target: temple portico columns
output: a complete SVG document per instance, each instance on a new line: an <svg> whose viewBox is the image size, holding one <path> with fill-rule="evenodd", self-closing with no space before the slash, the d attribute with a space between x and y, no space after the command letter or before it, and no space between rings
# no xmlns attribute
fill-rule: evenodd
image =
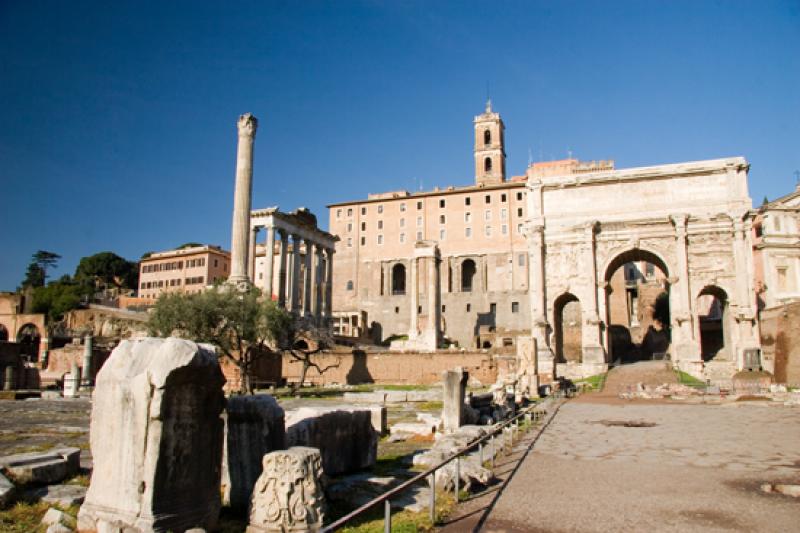
<svg viewBox="0 0 800 533"><path fill-rule="evenodd" d="M299 293L300 279L300 244L301 240L299 236L293 233L292 238L292 248L291 271L291 280L289 290L290 306L290 310L295 313L298 313L300 309Z"/></svg>
<svg viewBox="0 0 800 533"><path fill-rule="evenodd" d="M332 283L333 279L333 263L334 249L330 248L325 248L326 256L326 269L325 278L326 282L325 289L324 316L326 326L329 325L332 318L332 297L333 287Z"/></svg>
<svg viewBox="0 0 800 533"><path fill-rule="evenodd" d="M286 308L287 269L288 235L285 230L279 229L278 232L281 238L280 245L279 271L278 278L278 303L281 308Z"/></svg>
<svg viewBox="0 0 800 533"><path fill-rule="evenodd" d="M252 185L253 159L253 147L258 121L252 114L247 113L239 117L237 125L238 129L238 141L232 229L231 248L231 273L228 282L235 285L247 284L249 279L247 272L250 231L250 216Z"/></svg>
<svg viewBox="0 0 800 533"><path fill-rule="evenodd" d="M417 337L418 333L418 263L418 258L412 256L411 260L409 285L410 295L410 312L409 335L409 339L413 339Z"/></svg>
<svg viewBox="0 0 800 533"><path fill-rule="evenodd" d="M313 298L312 293L312 276L313 254L313 243L307 239L304 241L305 247L305 259L303 297L303 315L311 315L311 303Z"/></svg>
<svg viewBox="0 0 800 533"><path fill-rule="evenodd" d="M256 283L255 274L256 252L256 247L259 230L257 226L251 227L251 232L249 242L248 269L248 277L254 285Z"/></svg>
<svg viewBox="0 0 800 533"><path fill-rule="evenodd" d="M311 287L311 312L318 324L320 322L321 308L321 291L322 257L322 249L318 244L310 245L307 249L307 254L313 251L311 274L312 278Z"/></svg>
<svg viewBox="0 0 800 533"><path fill-rule="evenodd" d="M269 299L272 299L273 287L274 250L275 240L275 229L269 226L265 228L267 235L265 249L264 295Z"/></svg>

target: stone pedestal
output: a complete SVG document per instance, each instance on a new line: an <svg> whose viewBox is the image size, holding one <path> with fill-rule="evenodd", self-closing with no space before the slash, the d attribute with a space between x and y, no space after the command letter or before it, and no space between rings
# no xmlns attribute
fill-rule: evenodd
<svg viewBox="0 0 800 533"><path fill-rule="evenodd" d="M318 449L305 447L294 447L287 450L271 452L263 457L262 472L254 487L250 506L249 521L246 533L277 533L309 531L318 531L322 528L324 516L324 495L320 481L322 474L322 460Z"/></svg>
<svg viewBox="0 0 800 533"><path fill-rule="evenodd" d="M211 347L176 338L160 339L124 340L113 352L97 375L90 429L90 442L94 465L90 486L78 516L78 529L89 531L139 533L200 528L210 531L215 527L220 507L220 474L223 440L223 422L221 417L224 401L222 387L224 380L216 355Z"/></svg>
<svg viewBox="0 0 800 533"><path fill-rule="evenodd" d="M77 363L72 363L71 372L64 376L64 391L63 393L65 398L74 398L78 396L79 392L81 373Z"/></svg>
<svg viewBox="0 0 800 533"><path fill-rule="evenodd" d="M255 396L233 396L228 399L226 407L226 415L225 448L222 471L223 497L234 509L247 509L254 485L261 473L261 461L264 455L272 451L285 449L286 444L284 411L273 397L265 395Z"/></svg>
<svg viewBox="0 0 800 533"><path fill-rule="evenodd" d="M456 369L443 372L443 410L442 421L445 432L452 432L458 429L462 425L464 417L464 405L466 386L470 375L461 368Z"/></svg>

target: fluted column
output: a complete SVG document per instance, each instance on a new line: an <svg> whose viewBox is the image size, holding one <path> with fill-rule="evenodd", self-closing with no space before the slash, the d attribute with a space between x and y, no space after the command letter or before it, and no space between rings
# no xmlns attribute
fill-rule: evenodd
<svg viewBox="0 0 800 533"><path fill-rule="evenodd" d="M248 113L239 117L237 125L238 129L238 142L232 227L231 250L231 274L228 281L233 284L247 284L249 278L247 274L252 184L253 158L253 147L258 121L252 114Z"/></svg>
<svg viewBox="0 0 800 533"><path fill-rule="evenodd" d="M290 310L293 312L299 312L300 306L299 296L300 276L300 237L296 235L292 235L292 265L291 272L290 295Z"/></svg>
<svg viewBox="0 0 800 533"><path fill-rule="evenodd" d="M332 317L332 312L333 272L333 261L334 249L326 249L326 272L325 276L326 277L324 315L326 325L329 325Z"/></svg>
<svg viewBox="0 0 800 533"><path fill-rule="evenodd" d="M676 242L677 276L673 275L674 287L678 296L670 301L672 320L677 326L672 328L672 338L676 348L674 358L678 361L700 360L700 346L694 339L691 289L688 262L688 249L687 232L688 214L678 214L671 217L675 226Z"/></svg>
<svg viewBox="0 0 800 533"><path fill-rule="evenodd" d="M311 315L312 289L312 272L313 246L312 242L307 239L304 240L305 248L305 266L303 296L303 315Z"/></svg>
<svg viewBox="0 0 800 533"><path fill-rule="evenodd" d="M248 277L253 284L257 283L256 282L255 266L256 260L256 249L257 239L259 231L259 227L252 227L251 230L249 242L248 267Z"/></svg>
<svg viewBox="0 0 800 533"><path fill-rule="evenodd" d="M267 227L266 230L267 235L265 251L265 271L264 294L268 299L272 299L273 283L274 254L275 236L275 229L272 227Z"/></svg>
<svg viewBox="0 0 800 533"><path fill-rule="evenodd" d="M321 286L322 250L319 245L313 245L312 280L311 311L317 323L320 321L321 309Z"/></svg>
<svg viewBox="0 0 800 533"><path fill-rule="evenodd" d="M279 274L278 279L278 302L280 307L285 308L286 304L287 267L287 259L288 235L286 231L282 230L278 230L279 234L281 238L280 245Z"/></svg>

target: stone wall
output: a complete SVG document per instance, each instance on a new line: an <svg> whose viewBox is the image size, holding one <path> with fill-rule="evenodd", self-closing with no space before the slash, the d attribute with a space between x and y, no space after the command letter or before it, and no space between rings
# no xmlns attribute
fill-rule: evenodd
<svg viewBox="0 0 800 533"><path fill-rule="evenodd" d="M313 360L323 368L333 366L320 375L314 368L310 368L305 381L316 384L352 384L367 383L390 384L433 384L441 381L442 372L459 366L469 372L471 380L477 380L484 384L494 383L497 378L497 368L491 354L478 352L441 351L427 354L415 353L367 353L360 351L353 352L328 352L314 356ZM286 356L283 362L283 377L291 382L298 381L302 365Z"/></svg>
<svg viewBox="0 0 800 533"><path fill-rule="evenodd" d="M775 382L791 384L795 386L800 385L800 301L764 310L761 314L761 335L762 351L765 367L769 367L769 363L774 363Z"/></svg>

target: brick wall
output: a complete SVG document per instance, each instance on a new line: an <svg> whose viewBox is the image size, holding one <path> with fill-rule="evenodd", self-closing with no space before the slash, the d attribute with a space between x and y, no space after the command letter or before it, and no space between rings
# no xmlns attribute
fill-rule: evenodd
<svg viewBox="0 0 800 533"><path fill-rule="evenodd" d="M775 377L776 382L800 386L800 301L762 311L760 324L762 349L764 359L774 359Z"/></svg>

